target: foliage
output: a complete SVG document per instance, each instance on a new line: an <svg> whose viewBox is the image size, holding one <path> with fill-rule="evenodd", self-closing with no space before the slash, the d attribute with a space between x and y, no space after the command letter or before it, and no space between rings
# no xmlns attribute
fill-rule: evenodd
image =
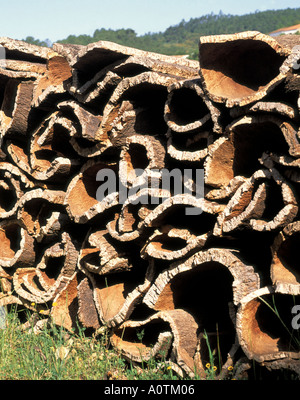
<svg viewBox="0 0 300 400"><path fill-rule="evenodd" d="M144 50L156 52L171 55L189 55L190 58L196 59L198 55L198 42L199 36L218 34L227 34L249 30L257 30L263 33L268 33L279 28L289 26L300 23L300 8L293 9L289 8L284 10L272 10L247 14L242 16L227 14L223 14L221 10L219 14L212 13L197 18L193 18L188 21L183 20L178 24L167 28L165 32L153 33L148 33L139 37L134 30L130 29L109 30L103 29L97 29L92 36L84 35L76 36L72 35L59 42L63 43L82 44L84 45L101 40L110 41Z"/></svg>
<svg viewBox="0 0 300 400"><path fill-rule="evenodd" d="M188 21L183 20L176 25L168 27L164 32L150 33L138 36L133 29L120 29L116 30L108 29L96 29L92 36L84 34L78 36L70 35L66 38L57 42L64 43L86 45L89 43L100 41L109 41L143 50L155 52L168 55L187 55L193 59L197 59L198 55L198 46L199 36L219 34L227 34L250 30L256 30L267 34L277 29L293 25L300 23L300 8L288 8L281 10L269 10L260 12L258 11L240 16L238 15L225 14L221 11L217 14L212 13L196 18L192 18ZM39 40L28 36L25 40L35 44L44 45Z"/></svg>
<svg viewBox="0 0 300 400"><path fill-rule="evenodd" d="M25 331L20 316L24 311L11 310L7 313L5 329L0 329L0 381L7 380L117 380L132 379L136 380L157 379L176 379L164 359L159 363L154 358L143 364L143 368L127 363L116 350L110 348L108 329L102 329L96 334L86 336L84 328L80 327L73 333L51 323L43 326L37 334L33 333L33 321L37 316L36 314L24 316L28 327Z"/></svg>

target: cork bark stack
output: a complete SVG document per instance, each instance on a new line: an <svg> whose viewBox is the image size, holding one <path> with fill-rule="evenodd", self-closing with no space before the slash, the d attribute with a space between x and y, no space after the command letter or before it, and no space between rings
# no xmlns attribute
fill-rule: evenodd
<svg viewBox="0 0 300 400"><path fill-rule="evenodd" d="M0 182L0 305L8 308L17 305L41 316L38 324L52 322L69 330L80 325L93 332L104 326L109 330L112 345L126 358L135 362L165 357L175 371L183 376L204 376L210 350L214 353L218 377L225 377L232 365L237 378L251 372L252 359L272 373L281 368L300 375L299 331L291 326L293 305L300 304L299 242L300 150L299 112L300 108L300 53L298 48L257 32L243 32L238 34L201 37L199 43L199 61L147 52L103 41L84 46L55 44L49 49L6 38L0 40L6 56L0 67L0 131L1 139ZM179 194L173 186L163 187L163 171L192 171ZM116 179L114 188L99 199L100 177L103 172ZM196 172L202 170L203 174L202 197L196 196ZM125 189L130 195L121 201ZM144 337L136 335L142 328Z"/></svg>

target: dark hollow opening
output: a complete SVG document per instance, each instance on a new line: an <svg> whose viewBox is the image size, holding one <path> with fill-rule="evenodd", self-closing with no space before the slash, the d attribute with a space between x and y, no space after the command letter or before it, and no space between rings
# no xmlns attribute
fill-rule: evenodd
<svg viewBox="0 0 300 400"><path fill-rule="evenodd" d="M266 85L279 74L279 69L284 61L285 57L280 55L266 43L262 41L247 39L245 40L237 40L225 43L202 44L200 47L200 63L208 83L208 88L213 90L217 94L227 93L232 97L237 97L247 95L258 90L262 87ZM226 77L222 85L219 85L221 75ZM216 76L212 76L216 71L220 73Z"/></svg>
<svg viewBox="0 0 300 400"><path fill-rule="evenodd" d="M300 284L300 279L299 256L300 234L300 232L297 232L283 242L278 250L277 254L281 262L284 266L286 268L294 275L298 283Z"/></svg>
<svg viewBox="0 0 300 400"><path fill-rule="evenodd" d="M208 109L202 98L197 94L195 90L187 88L180 88L172 92L172 97L169 105L170 111L169 119L175 123L179 125L185 125L199 120L209 113Z"/></svg>
<svg viewBox="0 0 300 400"><path fill-rule="evenodd" d="M233 143L235 151L233 165L234 175L241 175L249 178L256 170L262 168L259 160L263 152L273 152L277 154L288 153L288 146L280 129L276 124L271 122L258 123L254 123L248 124L244 124L237 126L233 129Z"/></svg>

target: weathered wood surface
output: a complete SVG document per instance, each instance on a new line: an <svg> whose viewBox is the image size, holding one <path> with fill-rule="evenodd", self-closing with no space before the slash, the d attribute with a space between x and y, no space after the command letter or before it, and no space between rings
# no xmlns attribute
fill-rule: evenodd
<svg viewBox="0 0 300 400"><path fill-rule="evenodd" d="M76 329L78 322L93 332L105 325L110 331L111 344L126 358L135 362L164 357L179 376L206 377L205 366L209 360L209 349L222 357L215 360L219 379L228 375L228 366L234 366L233 377L247 376L254 360L270 372L285 368L299 375L300 344L292 343L276 314L269 308L275 304L286 327L291 328L291 305L299 304L300 286L299 256L300 214L299 208L300 188L299 70L294 67L300 63L299 38L280 37L275 39L257 32L242 32L237 34L201 37L199 43L199 61L147 52L103 41L84 46L56 44L50 49L7 38L0 38L7 57L0 67L0 307L14 305L45 316L41 323L50 320L68 330ZM164 171L192 171L187 180L181 178L182 192L163 185ZM100 176L103 171L117 179L99 198ZM197 196L196 172L203 169L202 196ZM137 337L138 330L143 330L145 336Z"/></svg>

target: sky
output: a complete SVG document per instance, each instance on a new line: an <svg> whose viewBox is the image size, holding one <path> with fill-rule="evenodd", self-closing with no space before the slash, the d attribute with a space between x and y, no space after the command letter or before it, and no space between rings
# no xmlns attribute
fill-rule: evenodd
<svg viewBox="0 0 300 400"><path fill-rule="evenodd" d="M83 34L92 35L96 29L112 29L131 28L139 35L151 32L162 32L170 26L178 24L183 19L187 21L191 18L196 18L206 14L222 12L238 15L259 11L300 7L300 0L253 0L249 1L217 0L100 0L7 0L0 0L1 13L0 36L5 36L16 39L23 39L29 36L42 40L48 39L52 42L66 38L69 34L78 35Z"/></svg>

